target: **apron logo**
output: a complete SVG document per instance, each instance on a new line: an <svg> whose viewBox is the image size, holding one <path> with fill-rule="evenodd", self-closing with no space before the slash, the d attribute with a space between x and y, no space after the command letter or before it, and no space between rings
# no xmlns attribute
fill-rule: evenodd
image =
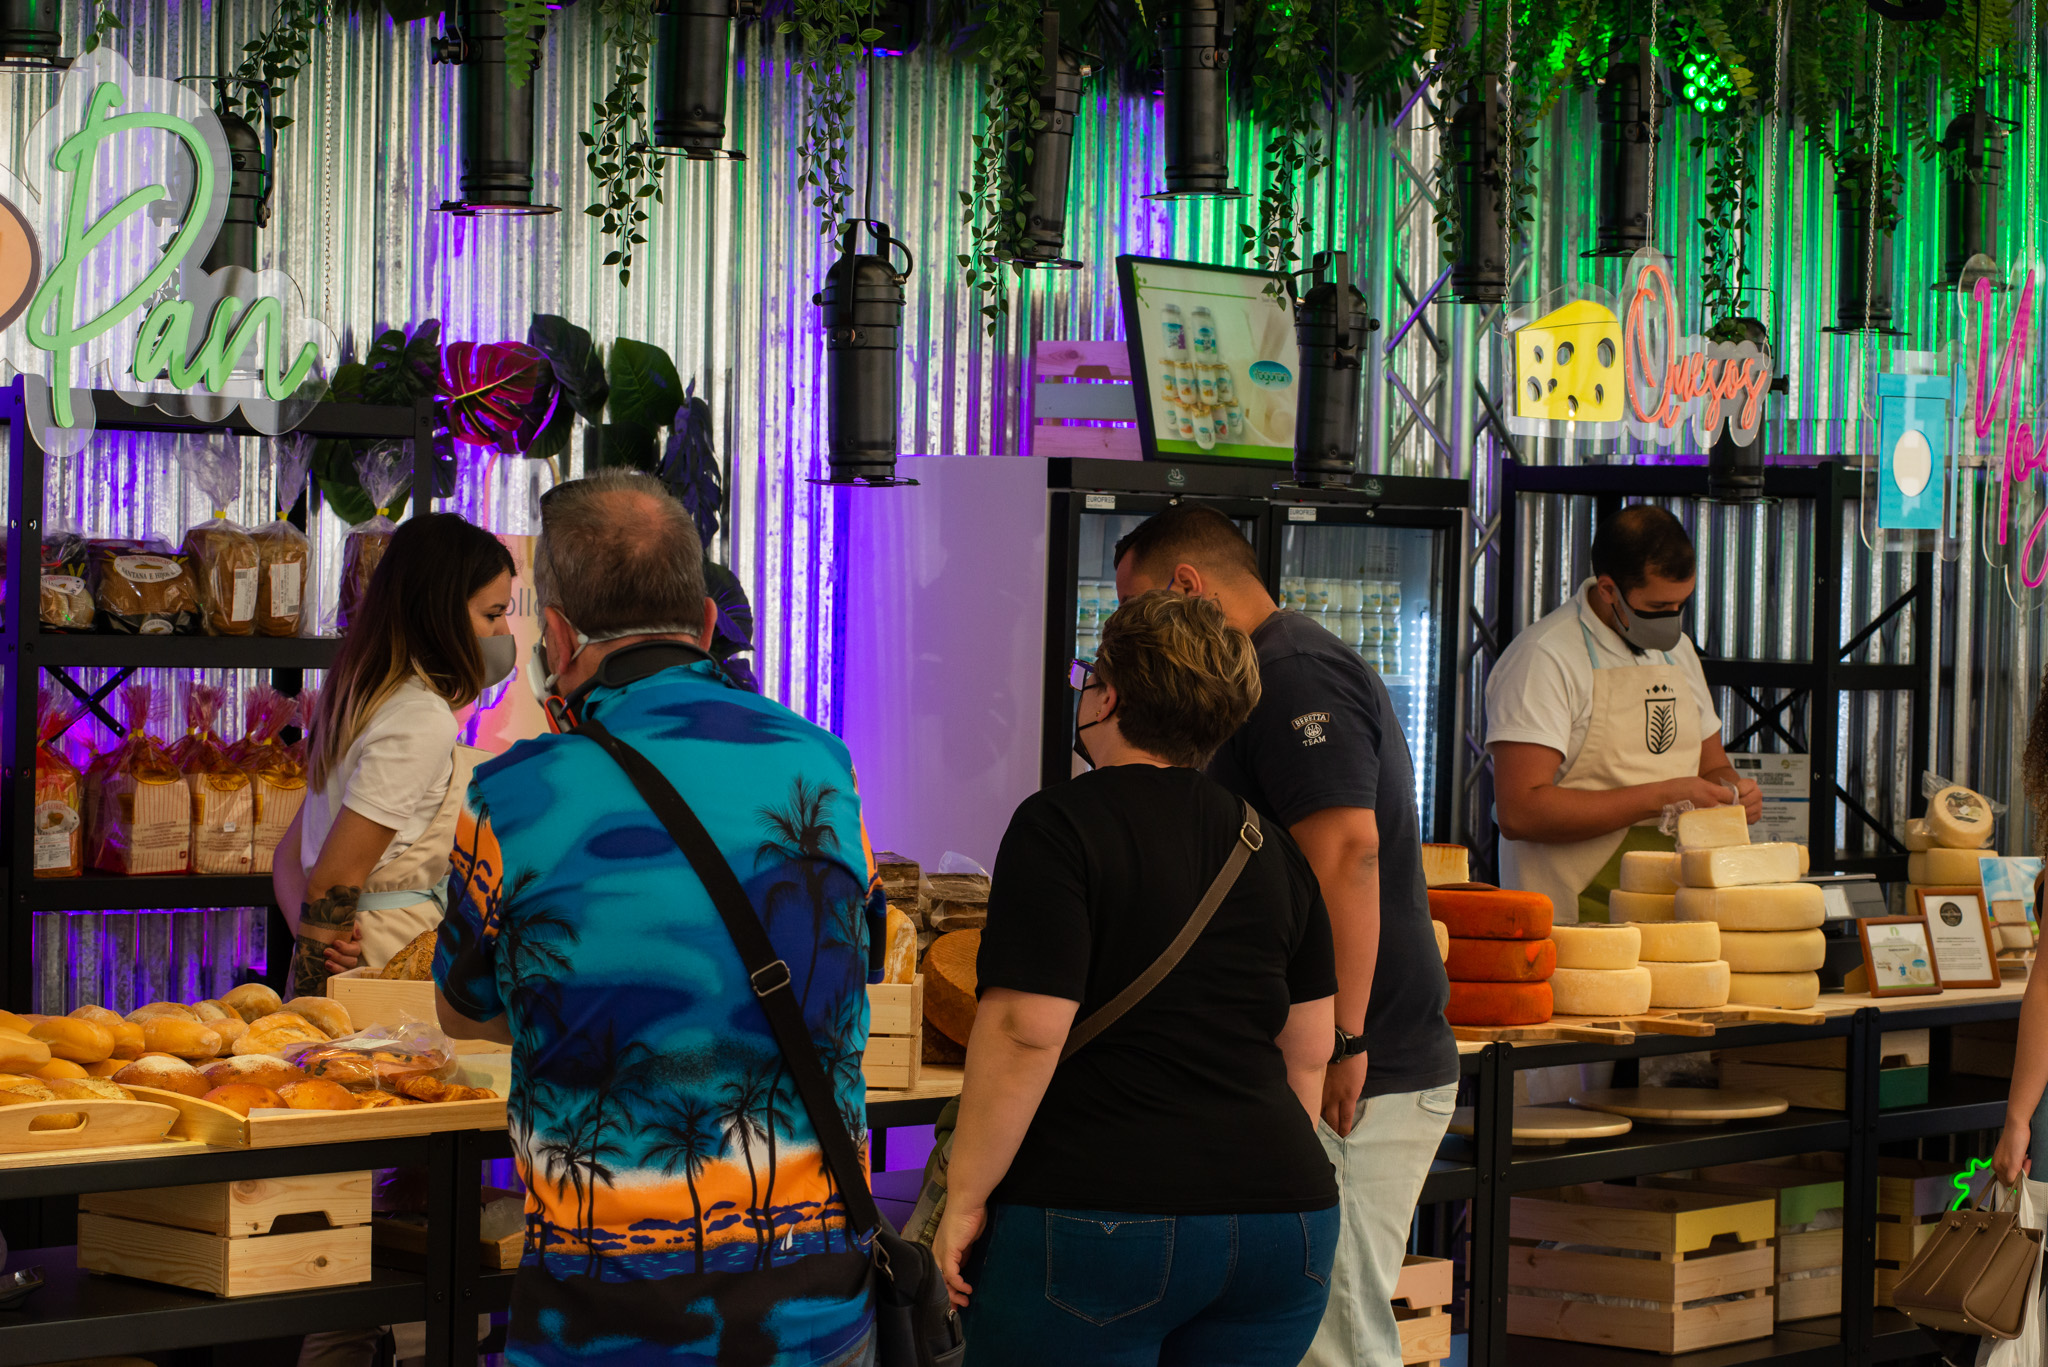
<svg viewBox="0 0 2048 1367"><path fill-rule="evenodd" d="M1306 714L1294 719L1291 724L1294 729L1300 732L1304 747L1326 743L1326 727L1330 720L1330 713L1318 711Z"/></svg>
<svg viewBox="0 0 2048 1367"><path fill-rule="evenodd" d="M1645 745L1650 754L1659 755L1669 752L1674 746L1677 736L1675 701L1666 697L1645 701L1646 719Z"/></svg>

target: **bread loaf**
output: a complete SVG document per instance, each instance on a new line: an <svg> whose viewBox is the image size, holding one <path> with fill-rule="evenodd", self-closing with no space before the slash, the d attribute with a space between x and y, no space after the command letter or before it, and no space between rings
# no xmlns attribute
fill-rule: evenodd
<svg viewBox="0 0 2048 1367"><path fill-rule="evenodd" d="M214 1059L222 1052L222 1043L219 1035L207 1027L196 1022L164 1016L153 1018L143 1025L147 1051L167 1054L190 1061Z"/></svg>
<svg viewBox="0 0 2048 1367"><path fill-rule="evenodd" d="M189 566L161 543L114 540L91 542L89 553L95 603L101 627L114 633L135 635L198 634L201 624L198 588Z"/></svg>
<svg viewBox="0 0 2048 1367"><path fill-rule="evenodd" d="M330 1039L350 1034L355 1028L345 1007L339 1002L327 997L302 996L294 998L284 1004L280 1014L296 1016L320 1030ZM259 1027L259 1022L251 1025L252 1030Z"/></svg>
<svg viewBox="0 0 2048 1367"><path fill-rule="evenodd" d="M887 909L883 981L887 983L907 984L913 981L916 968L916 928L909 917L892 905Z"/></svg>
<svg viewBox="0 0 2048 1367"><path fill-rule="evenodd" d="M336 1083L322 1079L308 1079L285 1085L277 1091L289 1108L305 1110L352 1110L360 1108L362 1103L354 1093Z"/></svg>
<svg viewBox="0 0 2048 1367"><path fill-rule="evenodd" d="M129 731L117 746L94 759L86 774L90 860L95 869L118 874L182 874L190 871L190 792L176 763L149 732L152 692L147 684L128 683L120 690Z"/></svg>
<svg viewBox="0 0 2048 1367"><path fill-rule="evenodd" d="M219 1000L232 1009L246 1022L252 1022L279 1009L283 1003L277 993L265 984L253 982L240 985L224 994Z"/></svg>
<svg viewBox="0 0 2048 1367"><path fill-rule="evenodd" d="M69 1078L83 1078L89 1076L87 1069L78 1063L65 1059L55 1057L34 1071L32 1075L46 1082Z"/></svg>
<svg viewBox="0 0 2048 1367"><path fill-rule="evenodd" d="M196 1019L205 1025L229 1018L241 1019L238 1013L221 1001L214 999L209 999L193 1003L191 1007Z"/></svg>
<svg viewBox="0 0 2048 1367"><path fill-rule="evenodd" d="M118 1054L107 1059L84 1067L86 1074L94 1077L112 1077L128 1065L133 1059L120 1057Z"/></svg>
<svg viewBox="0 0 2048 1367"><path fill-rule="evenodd" d="M41 573L39 603L40 622L44 631L65 632L90 632L95 624L95 606L88 580L90 573L88 547L85 539L72 532L57 531L45 534L41 543Z"/></svg>
<svg viewBox="0 0 2048 1367"><path fill-rule="evenodd" d="M221 516L187 530L180 553L193 572L206 635L245 636L255 633L260 578L258 550L247 532Z"/></svg>
<svg viewBox="0 0 2048 1367"><path fill-rule="evenodd" d="M239 1055L216 1060L200 1069L211 1088L240 1082L276 1089L306 1078L306 1072L280 1058L266 1055Z"/></svg>
<svg viewBox="0 0 2048 1367"><path fill-rule="evenodd" d="M964 930L939 936L925 956L923 969L925 977L924 1001L925 1019L940 1032L961 1046L968 1044L977 1008L976 970L981 934L980 930Z"/></svg>
<svg viewBox="0 0 2048 1367"><path fill-rule="evenodd" d="M258 556L256 628L262 636L289 637L301 634L303 616L305 578L310 555L309 543L304 533L287 521L280 519L252 530L249 534Z"/></svg>
<svg viewBox="0 0 2048 1367"><path fill-rule="evenodd" d="M126 1022L124 1017L104 1007L96 1005L81 1005L68 1013L70 1018L90 1021L111 1028Z"/></svg>
<svg viewBox="0 0 2048 1367"><path fill-rule="evenodd" d="M226 1108L245 1117L254 1109L263 1108L285 1109L283 1097L269 1088L245 1083L232 1083L210 1089L201 1099Z"/></svg>
<svg viewBox="0 0 2048 1367"><path fill-rule="evenodd" d="M45 688L38 699L38 745L35 758L35 798L32 853L35 877L76 877L83 872L85 843L83 774L60 749L59 740L77 714L77 709Z"/></svg>
<svg viewBox="0 0 2048 1367"><path fill-rule="evenodd" d="M49 1083L51 1090L58 1100L135 1100L133 1094L112 1080L91 1077L57 1079Z"/></svg>
<svg viewBox="0 0 2048 1367"><path fill-rule="evenodd" d="M247 874L253 869L254 801L250 777L229 758L215 728L226 691L217 685L199 683L189 688L186 703L187 733L168 750L178 766L191 794L191 854L193 871L202 874Z"/></svg>
<svg viewBox="0 0 2048 1367"><path fill-rule="evenodd" d="M81 1064L97 1062L112 1056L114 1037L111 1031L93 1022L60 1017L38 1022L30 1031L31 1037L44 1043L52 1056ZM6 1060L0 1060L0 1067L4 1067Z"/></svg>
<svg viewBox="0 0 2048 1367"><path fill-rule="evenodd" d="M130 1012L127 1018L130 1022L143 1023L155 1018L166 1017L198 1022L199 1018L193 1008L180 1003L166 1002L149 1003Z"/></svg>
<svg viewBox="0 0 2048 1367"><path fill-rule="evenodd" d="M190 1063L180 1059L151 1057L128 1062L113 1076L113 1080L123 1086L152 1088L201 1098L211 1087L203 1074Z"/></svg>
<svg viewBox="0 0 2048 1367"><path fill-rule="evenodd" d="M378 972L377 977L384 980L419 981L431 981L433 960L437 946L437 930L429 930L416 937L405 946Z"/></svg>
<svg viewBox="0 0 2048 1367"><path fill-rule="evenodd" d="M327 1036L309 1023L301 1021L296 1024L281 1023L266 1026L251 1022L247 1033L237 1040L231 1050L238 1055L273 1055L294 1045L326 1042Z"/></svg>
<svg viewBox="0 0 2048 1367"><path fill-rule="evenodd" d="M248 1024L237 1016L231 1016L226 1019L206 1022L205 1026L220 1038L223 1054L230 1052L234 1044L247 1034L250 1028Z"/></svg>
<svg viewBox="0 0 2048 1367"><path fill-rule="evenodd" d="M986 925L990 880L985 876L969 874L928 874L926 878L928 893L926 921L931 929L942 934L963 930L977 930Z"/></svg>
<svg viewBox="0 0 2048 1367"><path fill-rule="evenodd" d="M369 584L395 533L395 524L381 514L350 530L343 542L337 618L337 626L344 634L360 619L361 605L367 593Z"/></svg>
<svg viewBox="0 0 2048 1367"><path fill-rule="evenodd" d="M228 749L228 756L249 778L254 809L253 872L272 872L275 853L302 806L306 793L306 770L300 757L280 740L280 732L299 718L298 701L265 684L250 688L245 700L245 729L243 738Z"/></svg>
<svg viewBox="0 0 2048 1367"><path fill-rule="evenodd" d="M0 1028L0 1073L21 1074L30 1072L48 1062L52 1056L50 1046L41 1039L28 1034Z"/></svg>

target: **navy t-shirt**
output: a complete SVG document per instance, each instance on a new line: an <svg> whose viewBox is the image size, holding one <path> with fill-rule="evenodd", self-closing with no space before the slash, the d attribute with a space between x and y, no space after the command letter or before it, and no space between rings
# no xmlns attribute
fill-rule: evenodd
<svg viewBox="0 0 2048 1367"><path fill-rule="evenodd" d="M1454 1083L1459 1073L1455 1041L1444 1015L1449 989L1430 922L1411 757L1385 683L1341 641L1305 615L1280 610L1252 632L1261 667L1262 699L1246 723L1217 753L1208 774L1287 827L1330 807L1360 807L1374 811L1380 840L1380 945L1366 1023L1369 1063L1363 1097L1418 1091Z"/></svg>

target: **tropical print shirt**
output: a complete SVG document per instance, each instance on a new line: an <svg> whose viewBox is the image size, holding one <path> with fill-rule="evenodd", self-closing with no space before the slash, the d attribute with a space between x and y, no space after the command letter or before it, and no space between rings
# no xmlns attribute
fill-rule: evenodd
<svg viewBox="0 0 2048 1367"><path fill-rule="evenodd" d="M554 735L523 741L476 771L453 851L450 903L434 960L434 978L452 1007L478 1021L507 1013L514 1043L510 1122L515 1158L527 1188L527 1242L513 1297L508 1359L521 1367L658 1363L686 1367L830 1367L860 1361L871 1329L866 1241L848 1234L843 1204L735 947L699 879L613 759L589 738ZM842 1121L866 1144L861 1060L866 1038L869 948L884 910L844 743L774 702L734 687L707 661L593 693L584 711L651 759L689 801L737 873L784 962L837 1096Z"/></svg>

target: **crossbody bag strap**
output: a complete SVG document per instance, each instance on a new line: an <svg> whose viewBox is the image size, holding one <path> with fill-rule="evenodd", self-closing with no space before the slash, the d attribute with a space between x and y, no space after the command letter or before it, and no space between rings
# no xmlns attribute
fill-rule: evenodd
<svg viewBox="0 0 2048 1367"><path fill-rule="evenodd" d="M685 799L641 752L614 736L596 720L585 719L574 731L597 742L615 759L696 872L726 926L792 1077L857 1233L866 1233L882 1224L856 1146L841 1115L812 1038L793 995L790 969L777 955L762 923L726 858Z"/></svg>
<svg viewBox="0 0 2048 1367"><path fill-rule="evenodd" d="M1257 814L1248 802L1243 802L1244 821L1226 862L1176 938L1129 986L1071 1030L1061 1054L1061 1062L1074 1054L1139 1003L1170 973L1195 943L1233 887L1252 854L1263 847L1263 834Z"/></svg>

